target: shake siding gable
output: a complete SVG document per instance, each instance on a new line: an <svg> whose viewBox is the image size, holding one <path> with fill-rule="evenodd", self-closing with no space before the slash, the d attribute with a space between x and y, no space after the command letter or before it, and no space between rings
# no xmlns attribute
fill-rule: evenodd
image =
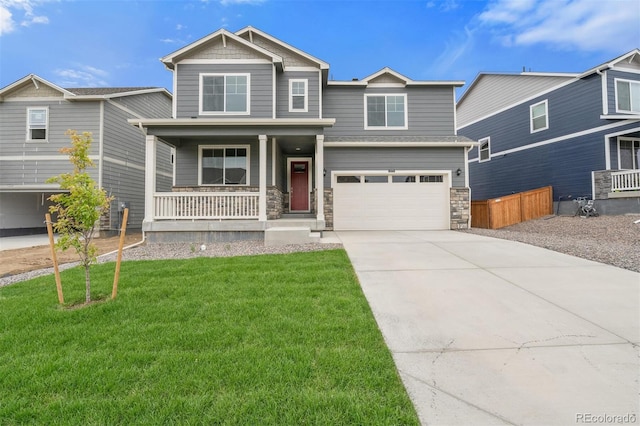
<svg viewBox="0 0 640 426"><path fill-rule="evenodd" d="M274 70L272 64L244 64L240 65L222 64L180 64L177 76L177 86L175 102L177 103L177 118L199 117L200 83L200 74L209 74L250 73L250 116L243 114L239 115L225 114L225 117L254 118L272 118L273 98L273 74ZM215 115L211 116L206 117L216 117Z"/></svg>

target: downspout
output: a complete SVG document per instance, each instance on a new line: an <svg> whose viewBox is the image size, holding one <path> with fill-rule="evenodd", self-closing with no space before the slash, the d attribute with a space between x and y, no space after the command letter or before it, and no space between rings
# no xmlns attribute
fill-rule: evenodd
<svg viewBox="0 0 640 426"><path fill-rule="evenodd" d="M469 171L468 158L468 154L473 147L468 145L465 149L465 185L468 189L469 193L468 192L469 206L469 216L467 226L468 229L471 229L471 190L469 182Z"/></svg>

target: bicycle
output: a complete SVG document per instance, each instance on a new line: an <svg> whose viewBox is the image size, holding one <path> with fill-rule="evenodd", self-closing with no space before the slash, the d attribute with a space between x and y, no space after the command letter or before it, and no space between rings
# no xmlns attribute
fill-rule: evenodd
<svg viewBox="0 0 640 426"><path fill-rule="evenodd" d="M597 217L599 215L594 204L594 200L590 199L587 197L577 197L574 201L577 205L576 211L574 216L580 216L584 218L593 217Z"/></svg>

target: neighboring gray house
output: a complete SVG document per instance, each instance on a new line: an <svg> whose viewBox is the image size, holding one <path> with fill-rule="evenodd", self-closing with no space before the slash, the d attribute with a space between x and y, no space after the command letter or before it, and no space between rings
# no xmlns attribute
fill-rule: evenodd
<svg viewBox="0 0 640 426"><path fill-rule="evenodd" d="M581 196L593 197L600 212L609 213L640 212L640 50L635 50L581 73L574 74L562 73L480 74L457 103L458 133L478 141L480 145L470 151L469 164L472 199L477 200L493 198L549 185L553 186L554 199L570 205L565 212L575 209L574 203L565 201Z"/></svg>
<svg viewBox="0 0 640 426"><path fill-rule="evenodd" d="M89 171L96 182L115 198L108 216L102 219L101 230L119 230L123 206L130 206L128 228L141 228L144 213L145 137L128 123L126 119L146 117L160 118L171 116L171 94L164 89L147 87L135 88L99 88L65 89L32 74L0 89L0 236L6 236L45 232L44 217L50 204L47 198L60 190L57 184L46 184L47 179L58 174L73 171L68 156L59 152L60 148L70 146L70 137L64 133L69 129L92 132L93 140L90 157L97 166ZM172 153L170 147L162 146L157 153L156 184L159 191L170 190L173 179Z"/></svg>
<svg viewBox="0 0 640 426"><path fill-rule="evenodd" d="M234 33L221 29L161 59L165 66L173 72L173 119L146 117L128 121L146 133L147 159L145 229L149 241L175 240L202 241L261 237L265 230L293 226L312 230L435 229L467 228L469 221L469 193L467 179L467 151L475 144L469 139L456 136L455 89L464 83L457 81L414 81L386 67L362 80L330 81L328 64L255 28L248 27ZM176 149L176 180L172 191L155 192L156 147L165 143Z"/></svg>

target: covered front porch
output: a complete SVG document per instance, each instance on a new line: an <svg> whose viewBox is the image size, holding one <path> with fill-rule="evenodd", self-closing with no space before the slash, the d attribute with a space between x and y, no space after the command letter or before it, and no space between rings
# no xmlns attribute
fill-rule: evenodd
<svg viewBox="0 0 640 426"><path fill-rule="evenodd" d="M165 120L161 123L143 123L146 134L145 214L142 228L150 242L179 242L190 241L207 242L249 239L262 239L266 230L276 227L303 227L315 232L326 229L324 186L324 143L323 126L331 125L333 120L269 120L271 125L243 122L210 123L206 127L199 118L196 126L193 120ZM155 171L157 148L162 142L176 148L173 160L174 180L171 192L156 192Z"/></svg>

